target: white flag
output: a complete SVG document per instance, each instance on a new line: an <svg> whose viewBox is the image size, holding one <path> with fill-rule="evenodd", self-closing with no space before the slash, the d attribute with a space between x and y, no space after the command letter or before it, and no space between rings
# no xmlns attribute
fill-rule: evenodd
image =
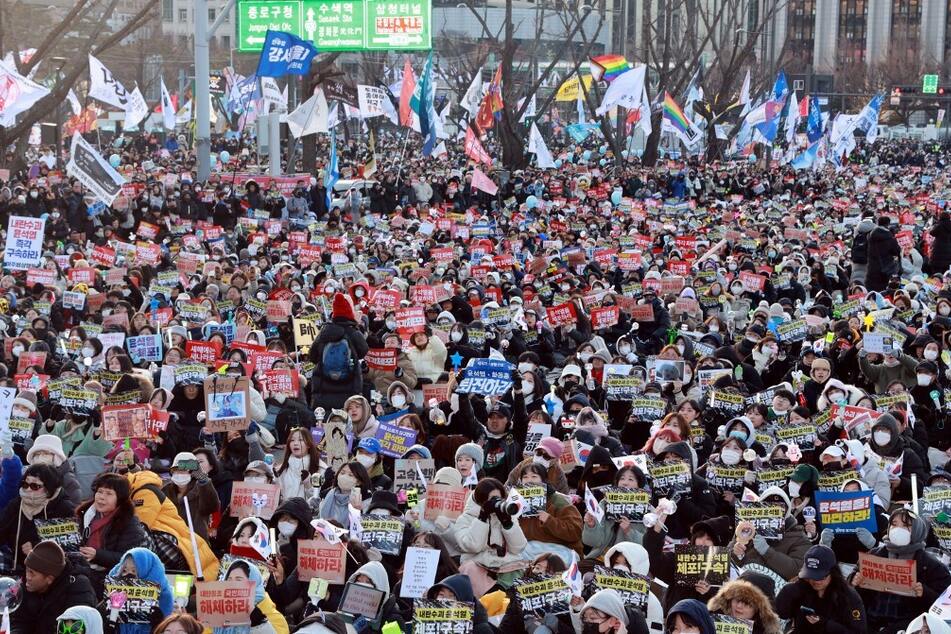
<svg viewBox="0 0 951 634"><path fill-rule="evenodd" d="M176 112L169 94L163 79L160 79L161 89L163 124L166 130L174 130L176 125Z"/></svg>
<svg viewBox="0 0 951 634"><path fill-rule="evenodd" d="M0 125L7 127L14 125L16 116L32 107L39 100L49 94L49 90L19 74L14 67L0 61Z"/></svg>
<svg viewBox="0 0 951 634"><path fill-rule="evenodd" d="M751 80L750 69L748 69L745 77L744 82L741 88L739 99L739 103L744 105L749 104L750 100L750 82Z"/></svg>
<svg viewBox="0 0 951 634"><path fill-rule="evenodd" d="M192 110L193 112L192 100L189 100L178 112L176 115L176 124L187 125L192 119Z"/></svg>
<svg viewBox="0 0 951 634"><path fill-rule="evenodd" d="M580 89L580 84L579 89L577 94L576 103L576 107L578 118L578 123L582 124L586 123L585 119L584 98L584 91Z"/></svg>
<svg viewBox="0 0 951 634"><path fill-rule="evenodd" d="M785 125L785 135L787 143L791 145L794 140L796 129L798 125L800 117L799 108L799 104L795 90L792 93L788 102L788 110Z"/></svg>
<svg viewBox="0 0 951 634"><path fill-rule="evenodd" d="M642 64L621 74L608 86L601 104L596 111L597 116L601 116L614 106L620 106L630 109L639 108L644 92L646 65Z"/></svg>
<svg viewBox="0 0 951 634"><path fill-rule="evenodd" d="M444 141L441 141L434 149L432 156L437 157L441 157L445 156L448 157L448 152Z"/></svg>
<svg viewBox="0 0 951 634"><path fill-rule="evenodd" d="M124 125L127 128L136 126L149 115L149 108L138 86L137 85L129 96Z"/></svg>
<svg viewBox="0 0 951 634"><path fill-rule="evenodd" d="M261 77L261 92L264 105L264 111L269 112L271 104L276 106L277 110L286 110L287 103L282 92L275 79L270 77Z"/></svg>
<svg viewBox="0 0 951 634"><path fill-rule="evenodd" d="M475 117L478 112L482 99L483 87L482 74L483 70L481 66L476 72L467 90L459 105L468 112L471 116Z"/></svg>
<svg viewBox="0 0 951 634"><path fill-rule="evenodd" d="M536 115L536 96L533 94L529 103L520 119L520 122L525 122L526 120L534 118ZM518 107L521 108L524 101L524 97L519 103Z"/></svg>
<svg viewBox="0 0 951 634"><path fill-rule="evenodd" d="M67 95L67 99L70 104L71 110L74 116L78 116L82 112L82 108L77 96L74 91L70 89Z"/></svg>
<svg viewBox="0 0 951 634"><path fill-rule="evenodd" d="M436 138L441 140L450 138L445 129L445 125L450 109L450 104L448 99L441 113L439 113L434 122L436 131Z"/></svg>
<svg viewBox="0 0 951 634"><path fill-rule="evenodd" d="M641 128L644 135L648 136L652 133L651 110L650 103L645 85L642 89L642 96L638 107L639 115L637 126Z"/></svg>
<svg viewBox="0 0 951 634"><path fill-rule="evenodd" d="M365 119L373 118L387 113L386 104L389 104L389 109L395 111L386 93L383 89L376 86L366 85L358 85L357 88L360 116Z"/></svg>
<svg viewBox="0 0 951 634"><path fill-rule="evenodd" d="M294 111L286 116L286 122L292 135L296 138L311 134L329 132L328 124L329 108L322 89L318 88L313 96L303 103Z"/></svg>
<svg viewBox="0 0 951 634"><path fill-rule="evenodd" d="M129 94L106 67L93 56L89 54L88 58L90 77L90 88L88 97L102 102L128 112Z"/></svg>
<svg viewBox="0 0 951 634"><path fill-rule="evenodd" d="M121 187L125 180L77 131L72 138L70 159L66 167L67 174L75 176L100 200L110 206L121 191Z"/></svg>
<svg viewBox="0 0 951 634"><path fill-rule="evenodd" d="M536 161L539 168L546 169L554 168L555 166L552 156L542 136L535 123L532 123L530 131L529 144L528 151L536 154Z"/></svg>

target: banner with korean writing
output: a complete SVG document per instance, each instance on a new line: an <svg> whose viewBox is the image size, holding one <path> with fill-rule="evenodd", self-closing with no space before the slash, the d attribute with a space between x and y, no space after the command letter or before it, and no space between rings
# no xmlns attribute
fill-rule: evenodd
<svg viewBox="0 0 951 634"><path fill-rule="evenodd" d="M412 634L438 634L442 633L461 634L471 634L473 626L474 607L472 603L452 600L441 600L415 599L413 605L413 611Z"/></svg>
<svg viewBox="0 0 951 634"><path fill-rule="evenodd" d="M636 573L618 570L596 565L594 569L594 586L599 589L612 589L620 594L625 604L635 607L646 613L648 597L650 590L650 578Z"/></svg>
<svg viewBox="0 0 951 634"><path fill-rule="evenodd" d="M435 463L433 459L423 459L415 460L398 458L394 461L393 484L393 492L399 492L414 489L421 493L431 481L435 474ZM425 483L421 480L420 475L425 479Z"/></svg>
<svg viewBox="0 0 951 634"><path fill-rule="evenodd" d="M426 507L423 519L433 521L440 516L453 520L459 517L464 510L468 489L462 486L455 486L443 484L431 484L426 492Z"/></svg>
<svg viewBox="0 0 951 634"><path fill-rule="evenodd" d="M252 483L244 481L235 481L233 485L230 509L232 516L240 518L255 516L265 520L270 519L278 506L280 495L280 488L279 484L257 483Z"/></svg>
<svg viewBox="0 0 951 634"><path fill-rule="evenodd" d="M715 634L753 634L754 624L751 620L737 618L729 615L721 614L711 614L714 620L715 630Z"/></svg>
<svg viewBox="0 0 951 634"><path fill-rule="evenodd" d="M705 474L705 479L711 486L719 491L731 491L735 493L741 493L746 484L745 481L747 470L745 467L737 467L725 465L717 461L716 463L712 462L708 462Z"/></svg>
<svg viewBox="0 0 951 634"><path fill-rule="evenodd" d="M461 394L468 393L473 393L485 396L500 396L506 393L512 386L511 374L514 366L506 361L487 359L475 359L465 370L464 378L457 387L456 392Z"/></svg>
<svg viewBox="0 0 951 634"><path fill-rule="evenodd" d="M874 491L845 491L841 492L815 491L815 504L817 508L819 524L822 529L829 528L838 533L851 533L860 528L865 528L872 533L876 533L877 527L874 503Z"/></svg>
<svg viewBox="0 0 951 634"><path fill-rule="evenodd" d="M66 552L78 552L83 542L77 521L71 518L49 519L43 519L38 517L33 520L38 535L42 541L50 540L54 541Z"/></svg>
<svg viewBox="0 0 951 634"><path fill-rule="evenodd" d="M620 310L618 306L609 306L607 307L595 308L591 310L591 324L592 330L598 330L610 327L618 323L619 320Z"/></svg>
<svg viewBox="0 0 951 634"><path fill-rule="evenodd" d="M403 520L396 518L373 515L364 515L361 520L362 528L361 541L368 547L377 548L382 554L399 555L403 539L403 533L405 524Z"/></svg>
<svg viewBox="0 0 951 634"><path fill-rule="evenodd" d="M859 552L858 567L862 577L859 587L866 589L911 597L915 596L913 588L917 581L917 567L915 559L894 559L876 556L863 552Z"/></svg>
<svg viewBox="0 0 951 634"><path fill-rule="evenodd" d="M693 588L697 582L704 580L713 586L721 585L730 577L730 551L727 547L707 546L699 546L688 544L677 544L674 549L675 565L675 580L677 586Z"/></svg>
<svg viewBox="0 0 951 634"><path fill-rule="evenodd" d="M10 216L8 221L6 242L3 257L3 266L9 270L23 270L40 266L45 227L45 219L19 216Z"/></svg>
<svg viewBox="0 0 951 634"><path fill-rule="evenodd" d="M298 575L301 581L308 581L314 578L324 579L332 584L343 584L346 580L346 543L342 542L332 544L317 533L314 540L297 540L298 557L297 564Z"/></svg>
<svg viewBox="0 0 951 634"><path fill-rule="evenodd" d="M519 487L517 490L525 502L522 512L522 517L531 517L538 516L539 513L546 510L547 506L547 497L545 487L539 486L534 486L530 487Z"/></svg>
<svg viewBox="0 0 951 634"><path fill-rule="evenodd" d="M737 522L748 521L753 524L758 534L769 540L777 540L782 538L785 527L785 509L779 505L772 505L761 502L737 502L735 508Z"/></svg>
<svg viewBox="0 0 951 634"><path fill-rule="evenodd" d="M639 376L626 376L615 374L611 374L605 377L604 386L607 401L631 401L641 392L644 382Z"/></svg>
<svg viewBox="0 0 951 634"><path fill-rule="evenodd" d="M106 607L110 612L115 614L116 618L111 620L120 623L149 623L152 611L158 607L160 591L158 584L137 579L106 577L104 587L106 603Z"/></svg>
<svg viewBox="0 0 951 634"><path fill-rule="evenodd" d="M513 586L523 614L528 615L540 612L546 614L566 614L569 610L569 602L572 596L571 591L561 575L544 575L528 574L519 578Z"/></svg>
<svg viewBox="0 0 951 634"><path fill-rule="evenodd" d="M382 454L388 457L395 458L400 458L416 441L417 431L413 429L400 427L395 424L396 416L381 417L375 437L380 442ZM401 417L405 412L399 414Z"/></svg>
<svg viewBox="0 0 951 634"><path fill-rule="evenodd" d="M651 497L649 492L641 489L630 489L610 486L599 489L604 493L603 501L606 518L614 520L627 519L635 523L641 522L645 513L651 512Z"/></svg>
<svg viewBox="0 0 951 634"><path fill-rule="evenodd" d="M946 487L926 486L919 501L920 516L927 518L933 518L943 513L951 518L951 488Z"/></svg>
<svg viewBox="0 0 951 634"><path fill-rule="evenodd" d="M391 372L397 369L399 349L394 348L370 348L365 357L366 363L369 368L386 372Z"/></svg>
<svg viewBox="0 0 951 634"><path fill-rule="evenodd" d="M577 317L575 306L573 302L565 302L565 303L550 307L546 311L546 315L549 323L552 328L559 326L576 323Z"/></svg>
<svg viewBox="0 0 951 634"><path fill-rule="evenodd" d="M248 626L251 622L250 616L255 607L254 598L254 583L249 581L197 581L196 586L196 607L198 620L207 627L212 628L238 626Z"/></svg>
<svg viewBox="0 0 951 634"><path fill-rule="evenodd" d="M637 397L632 400L630 416L635 420L646 421L651 421L663 418L667 407L667 401L662 398Z"/></svg>
<svg viewBox="0 0 951 634"><path fill-rule="evenodd" d="M654 493L668 495L678 491L685 491L689 489L692 481L692 472L689 464L683 460L670 460L662 462L655 462L650 465L650 475L652 479Z"/></svg>
<svg viewBox="0 0 951 634"><path fill-rule="evenodd" d="M133 363L139 363L143 361L163 362L163 343L161 335L156 334L154 335L144 335L128 337L125 342Z"/></svg>

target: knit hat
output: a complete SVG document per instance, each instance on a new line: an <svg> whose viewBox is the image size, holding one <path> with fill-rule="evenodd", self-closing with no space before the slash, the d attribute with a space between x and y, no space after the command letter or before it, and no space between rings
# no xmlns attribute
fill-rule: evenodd
<svg viewBox="0 0 951 634"><path fill-rule="evenodd" d="M810 367L811 367L810 374L817 369L823 369L831 371L831 364L829 360L821 357L817 357L812 363Z"/></svg>
<svg viewBox="0 0 951 634"><path fill-rule="evenodd" d="M332 318L343 318L356 321L356 319L353 307L344 294L340 293L336 293L334 296L332 306Z"/></svg>
<svg viewBox="0 0 951 634"><path fill-rule="evenodd" d="M188 461L197 462L197 458L195 454L190 452L179 452L174 458L171 466L173 469L177 467L182 463Z"/></svg>
<svg viewBox="0 0 951 634"><path fill-rule="evenodd" d="M484 462L484 451L479 445L472 443L465 443L456 450L455 457L457 459L462 455L470 457L475 463L477 470L482 470Z"/></svg>
<svg viewBox="0 0 951 634"><path fill-rule="evenodd" d="M540 441L537 448L542 449L551 457L555 459L559 459L563 451L563 443L554 437L546 437Z"/></svg>
<svg viewBox="0 0 951 634"><path fill-rule="evenodd" d="M54 454L54 465L58 466L65 462L66 458L60 437L49 434L44 434L37 437L32 446L27 453L27 463L32 464L36 452L41 451L45 451Z"/></svg>
<svg viewBox="0 0 951 634"><path fill-rule="evenodd" d="M462 482L461 473L453 467L449 467L447 466L440 469L436 472L432 480L432 484L444 484L452 486L461 486Z"/></svg>
<svg viewBox="0 0 951 634"><path fill-rule="evenodd" d="M40 573L48 576L57 577L63 572L66 564L66 560L64 552L60 546L55 542L51 541L42 541L35 546L26 558L24 563L26 567Z"/></svg>
<svg viewBox="0 0 951 634"><path fill-rule="evenodd" d="M13 406L20 406L28 409L31 414L35 414L37 409L37 400L35 392L31 390L21 390L16 396L13 402Z"/></svg>
<svg viewBox="0 0 951 634"><path fill-rule="evenodd" d="M623 599L618 592L612 589L605 589L597 592L589 598L582 608L582 614L589 608L597 609L610 617L615 617L627 626L629 622Z"/></svg>

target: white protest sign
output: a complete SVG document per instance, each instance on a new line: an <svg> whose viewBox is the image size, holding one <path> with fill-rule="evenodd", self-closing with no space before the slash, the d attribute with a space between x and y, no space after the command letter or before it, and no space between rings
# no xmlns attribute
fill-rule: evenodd
<svg viewBox="0 0 951 634"><path fill-rule="evenodd" d="M4 267L11 270L23 270L40 266L40 262L45 228L45 219L17 216L10 216L7 229L7 236L4 254Z"/></svg>
<svg viewBox="0 0 951 634"><path fill-rule="evenodd" d="M7 387L2 387L0 390L0 430L9 431L9 423L11 415L13 402L17 392L17 388Z"/></svg>
<svg viewBox="0 0 951 634"><path fill-rule="evenodd" d="M400 597L409 598L419 598L424 597L427 590L434 584L440 555L440 551L435 549L414 547L409 547L406 552L403 579L400 593Z"/></svg>

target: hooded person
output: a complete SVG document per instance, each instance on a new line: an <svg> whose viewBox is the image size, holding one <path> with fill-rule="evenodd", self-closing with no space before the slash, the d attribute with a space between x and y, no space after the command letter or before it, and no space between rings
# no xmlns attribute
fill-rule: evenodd
<svg viewBox="0 0 951 634"><path fill-rule="evenodd" d="M486 610L481 601L477 600L469 578L462 574L456 574L445 578L432 585L427 591L426 598L430 600L440 599L466 602L474 605L472 634L493 634L496 630L489 622Z"/></svg>
<svg viewBox="0 0 951 634"><path fill-rule="evenodd" d="M917 475L917 495L922 495L924 482L927 478L925 467L919 455L909 445L908 439L902 435L898 420L891 412L882 415L874 421L871 436L866 445L867 449L885 460L888 465L893 465L901 461L900 469L897 476L886 472L891 480L898 480L897 487L892 487L892 496L896 499L911 499L912 493L912 474Z"/></svg>
<svg viewBox="0 0 951 634"><path fill-rule="evenodd" d="M856 227L851 247L850 256L852 266L850 279L850 283L864 283L868 267L868 237L875 228L875 224L871 218L862 218ZM948 226L949 232L948 234L951 238L951 226ZM932 229L932 234L935 230L936 229Z"/></svg>
<svg viewBox="0 0 951 634"><path fill-rule="evenodd" d="M298 559L298 540L313 539L314 529L311 524L312 516L312 511L306 499L299 497L295 497L284 501L275 511L268 523L271 528L276 529L278 543L285 573L285 578L295 570Z"/></svg>
<svg viewBox="0 0 951 634"><path fill-rule="evenodd" d="M779 618L774 611L766 594L752 583L741 579L726 582L713 598L709 600L707 605L710 612L734 617L752 621L753 625L752 634L780 634L782 630Z"/></svg>
<svg viewBox="0 0 951 634"><path fill-rule="evenodd" d="M620 542L609 549L604 556L604 563L607 568L638 574L647 577L650 573L651 563L647 550L639 544L628 542ZM649 592L647 599L647 610L645 616L649 631L658 631L663 628L664 613L661 603L653 592Z"/></svg>
<svg viewBox="0 0 951 634"><path fill-rule="evenodd" d="M865 444L856 439L849 439L836 444L844 444L845 461L843 468L850 466L858 470L863 481L874 491L879 504L884 508L889 508L892 496L892 489L888 476L875 460L871 460Z"/></svg>
<svg viewBox="0 0 951 634"><path fill-rule="evenodd" d="M669 531L670 537L674 539L683 539L689 536L691 527L698 521L708 519L717 515L717 501L707 481L702 477L696 474L697 467L695 453L689 443L682 441L668 445L663 453L658 457L660 461L675 459L684 461L689 465L691 473L691 481L689 490L682 491L677 506L677 511L667 519L666 526Z"/></svg>
<svg viewBox="0 0 951 634"><path fill-rule="evenodd" d="M167 546L167 551L170 556L174 556L172 550L173 543L193 574L197 574L191 533L185 520L181 517L175 504L161 489L161 478L153 471L139 471L127 473L136 516L151 531L153 540L158 540ZM194 538L197 542L197 547L203 572L206 578L214 578L217 574L219 563L207 542L195 533ZM156 548L161 550L162 546L156 543Z"/></svg>
<svg viewBox="0 0 951 634"><path fill-rule="evenodd" d="M384 593L381 606L376 619L368 620L368 629L372 632L380 632L384 624L395 621L402 629L404 621L397 605L397 597L391 593L391 587L386 569L383 564L377 561L371 561L358 568L347 580L347 584L357 584L370 586Z"/></svg>
<svg viewBox="0 0 951 634"><path fill-rule="evenodd" d="M118 634L149 634L155 626L171 614L174 609L174 597L172 589L167 579L165 567L157 555L147 548L136 547L127 551L116 565L108 572L108 577L124 579L134 579L155 584L159 586L159 596L157 605L152 609L149 615L149 623L122 623L117 625L114 631Z"/></svg>
<svg viewBox="0 0 951 634"><path fill-rule="evenodd" d="M612 589L604 589L596 592L586 601L579 611L572 609L571 614L575 630L585 634L620 634L624 632L632 634L647 634L650 630L644 617L639 610L633 609L629 610L620 594Z"/></svg>
<svg viewBox="0 0 951 634"><path fill-rule="evenodd" d="M343 408L349 415L351 420L354 435L359 439L374 437L379 427L379 423L373 414L369 401L362 395L352 395L345 402ZM384 392L387 390L378 390Z"/></svg>
<svg viewBox="0 0 951 634"><path fill-rule="evenodd" d="M588 406L581 409L575 418L575 425L574 436L582 443L603 446L615 457L620 457L626 453L621 442L612 436L604 419L592 407Z"/></svg>
<svg viewBox="0 0 951 634"><path fill-rule="evenodd" d="M792 515L793 506L786 491L774 485L764 490L760 496L761 501L778 504L783 507L785 514L783 533L781 539L767 540L762 534L755 534L751 541L745 542L735 537L728 545L733 563L739 567L754 563L762 565L774 571L784 578L792 578L801 567L803 559L811 544L806 536L803 528Z"/></svg>
<svg viewBox="0 0 951 634"><path fill-rule="evenodd" d="M668 612L665 619L665 633L696 631L700 634L716 634L716 629L714 621L706 605L696 599L685 599L676 603Z"/></svg>
<svg viewBox="0 0 951 634"><path fill-rule="evenodd" d="M514 475L518 468L531 463L540 464L547 469L546 482L552 486L555 491L568 495L570 492L565 473L559 461L563 451L563 443L554 437L547 437L539 441L533 456L526 458L513 469L505 483L509 487L515 483Z"/></svg>
<svg viewBox="0 0 951 634"><path fill-rule="evenodd" d="M865 605L871 631L885 630L891 632L897 631L917 615L927 611L937 599L951 584L951 574L947 566L928 552L926 546L929 530L927 522L910 511L900 507L890 514L888 533L883 545L870 550L868 554L889 559L914 561L916 583L912 585L912 596L906 596L862 588L862 572L856 572L849 581L858 591Z"/></svg>
<svg viewBox="0 0 951 634"><path fill-rule="evenodd" d="M310 349L309 359L315 366L311 381L312 405L322 407L327 410L342 408L345 402L351 395L363 393L363 374L360 366L369 349L365 337L359 329L353 307L348 299L340 292L333 297L331 321L321 327L319 336Z"/></svg>
<svg viewBox="0 0 951 634"><path fill-rule="evenodd" d="M922 634L927 631L930 634L951 634L951 624L936 615L929 613L922 613L909 623L905 631L906 634Z"/></svg>
<svg viewBox="0 0 951 634"><path fill-rule="evenodd" d="M102 617L99 611L92 607L79 605L67 608L57 619L55 632L72 631L76 631L75 627L75 623L81 623L83 627L82 634L104 634Z"/></svg>
<svg viewBox="0 0 951 634"><path fill-rule="evenodd" d="M212 629L213 634L246 634L250 632L256 634L289 634L289 627L285 616L277 610L274 603L266 592L263 578L256 565L244 560L236 560L231 563L223 579L233 581L252 581L254 586L254 596L253 600L255 607L251 614L251 626L238 626L216 627Z"/></svg>

